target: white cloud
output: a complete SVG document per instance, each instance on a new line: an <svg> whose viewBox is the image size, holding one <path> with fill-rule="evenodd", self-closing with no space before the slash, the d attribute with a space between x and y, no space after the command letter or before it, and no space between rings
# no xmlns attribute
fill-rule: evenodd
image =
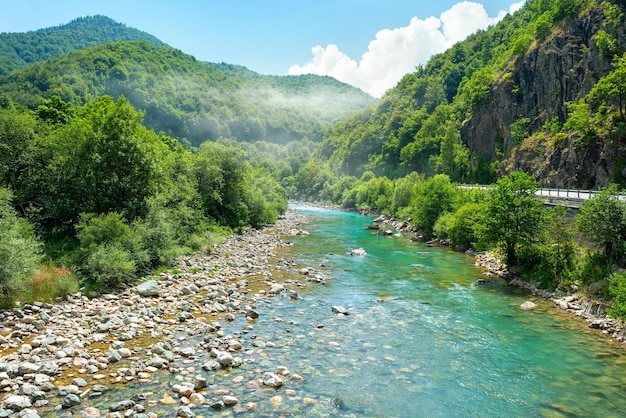
<svg viewBox="0 0 626 418"><path fill-rule="evenodd" d="M392 87L406 74L414 71L416 66L426 63L431 56L443 51L480 29L484 29L500 21L508 12L500 11L496 17L489 17L483 5L475 2L464 1L454 5L438 17L431 17L424 19L413 17L407 26L393 29L385 29L378 32L358 62L341 51L337 45L330 44L325 47L319 45L312 48L312 60L303 66L295 65L289 68L288 74L294 75L311 73L321 75L330 75L341 81L358 87L376 97L380 97L388 89ZM511 5L509 10L510 14L523 6L524 1Z"/></svg>

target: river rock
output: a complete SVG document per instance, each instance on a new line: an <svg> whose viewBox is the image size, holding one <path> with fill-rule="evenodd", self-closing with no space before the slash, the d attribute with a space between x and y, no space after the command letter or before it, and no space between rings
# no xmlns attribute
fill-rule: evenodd
<svg viewBox="0 0 626 418"><path fill-rule="evenodd" d="M2 404L4 408L13 410L14 411L20 411L24 409L29 408L32 406L30 399L26 396L18 395L11 395L3 401Z"/></svg>
<svg viewBox="0 0 626 418"><path fill-rule="evenodd" d="M273 373L269 372L265 372L262 377L263 383L266 386L277 388L281 387L283 384L283 380L277 375Z"/></svg>
<svg viewBox="0 0 626 418"><path fill-rule="evenodd" d="M141 296L147 297L154 296L158 296L158 282L155 280L149 280L136 286L137 293Z"/></svg>
<svg viewBox="0 0 626 418"><path fill-rule="evenodd" d="M353 256L361 256L359 257L365 256L367 255L366 251L362 248L358 248L350 251L350 255Z"/></svg>
<svg viewBox="0 0 626 418"><path fill-rule="evenodd" d="M68 409L66 408L71 408L75 406L80 404L81 401L78 395L71 393L67 395L66 395L62 402L62 407Z"/></svg>
<svg viewBox="0 0 626 418"><path fill-rule="evenodd" d="M536 304L531 301L526 301L520 305L520 308L523 310L532 310L536 308L537 306Z"/></svg>
<svg viewBox="0 0 626 418"><path fill-rule="evenodd" d="M272 284L270 289L269 292L271 294L278 294L282 292L285 288L284 285L283 285L279 283L274 283L276 284Z"/></svg>
<svg viewBox="0 0 626 418"><path fill-rule="evenodd" d="M209 360L202 365L202 369L206 370L207 371L212 371L217 370L221 368L220 363L214 360Z"/></svg>
<svg viewBox="0 0 626 418"><path fill-rule="evenodd" d="M177 417L185 418L189 418L197 416L191 411L191 410L189 406L184 405L179 407L177 413Z"/></svg>
<svg viewBox="0 0 626 418"><path fill-rule="evenodd" d="M225 395L222 397L222 401L226 406L230 406L235 405L239 403L239 401L235 396Z"/></svg>
<svg viewBox="0 0 626 418"><path fill-rule="evenodd" d="M130 400L123 400L113 404L108 409L112 412L127 410L131 409L136 405L135 401L128 399Z"/></svg>
<svg viewBox="0 0 626 418"><path fill-rule="evenodd" d="M233 356L230 354L226 352L220 351L217 355L216 359L219 364L223 367L225 367L230 366L233 362Z"/></svg>
<svg viewBox="0 0 626 418"><path fill-rule="evenodd" d="M335 314L349 315L349 312L345 307L338 305L331 307L331 311Z"/></svg>

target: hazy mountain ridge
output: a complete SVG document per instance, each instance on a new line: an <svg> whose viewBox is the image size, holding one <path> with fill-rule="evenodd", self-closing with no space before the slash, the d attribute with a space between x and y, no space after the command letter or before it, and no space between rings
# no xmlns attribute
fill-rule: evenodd
<svg viewBox="0 0 626 418"><path fill-rule="evenodd" d="M258 74L244 67L232 64L199 62L193 57L154 40L158 42L138 41L108 42L74 51L34 64L0 77L0 92L6 93L16 102L34 109L46 98L56 95L73 104L83 104L100 95L126 96L136 108L144 112L146 126L197 145L206 140L233 138L243 141L265 140L279 142L307 138L320 141L327 126L375 101L372 97L357 89L332 78L312 75L294 76L269 76ZM97 39L106 40L110 28L126 27L103 17L77 19L63 28L77 38L86 33L99 33ZM47 29L34 33L41 35L41 44L45 45ZM51 28L52 33L58 33L57 29Z"/></svg>

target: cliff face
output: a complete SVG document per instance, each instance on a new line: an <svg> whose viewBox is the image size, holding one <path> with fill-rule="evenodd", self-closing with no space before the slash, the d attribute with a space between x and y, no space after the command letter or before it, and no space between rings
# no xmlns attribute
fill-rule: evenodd
<svg viewBox="0 0 626 418"><path fill-rule="evenodd" d="M591 10L589 14L570 20L554 30L545 40L533 46L521 60L514 64L492 85L490 100L474 112L461 128L461 137L474 155L480 154L491 160L501 159L500 174L506 174L514 170L521 170L533 174L545 187L603 187L610 183L626 155L624 148L613 141L598 138L594 138L583 147L575 145L575 138L570 138L554 146L550 141L537 141L519 146L511 136L511 125L525 118L528 120L527 129L530 134L540 131L545 123L556 117L562 122L566 119L566 102L574 102L585 96L599 79L611 71L611 59L601 55L593 36L603 29L604 11L599 7ZM617 34L618 46L621 51L626 49L626 30L622 25Z"/></svg>

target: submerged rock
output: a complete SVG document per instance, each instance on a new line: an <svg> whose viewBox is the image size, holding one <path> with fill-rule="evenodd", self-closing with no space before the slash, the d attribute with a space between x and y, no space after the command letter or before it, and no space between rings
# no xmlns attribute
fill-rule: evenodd
<svg viewBox="0 0 626 418"><path fill-rule="evenodd" d="M338 305L331 307L331 310L334 314L349 315L349 312L344 306Z"/></svg>
<svg viewBox="0 0 626 418"><path fill-rule="evenodd" d="M520 305L520 308L523 310L532 310L536 308L537 306L536 304L531 301L526 301Z"/></svg>
<svg viewBox="0 0 626 418"><path fill-rule="evenodd" d="M284 383L282 379L277 375L273 373L269 372L265 372L263 375L263 384L270 387L277 388L281 387Z"/></svg>
<svg viewBox="0 0 626 418"><path fill-rule="evenodd" d="M365 256L367 255L366 251L362 248L357 248L359 249L354 249L350 251L350 255L353 256Z"/></svg>

